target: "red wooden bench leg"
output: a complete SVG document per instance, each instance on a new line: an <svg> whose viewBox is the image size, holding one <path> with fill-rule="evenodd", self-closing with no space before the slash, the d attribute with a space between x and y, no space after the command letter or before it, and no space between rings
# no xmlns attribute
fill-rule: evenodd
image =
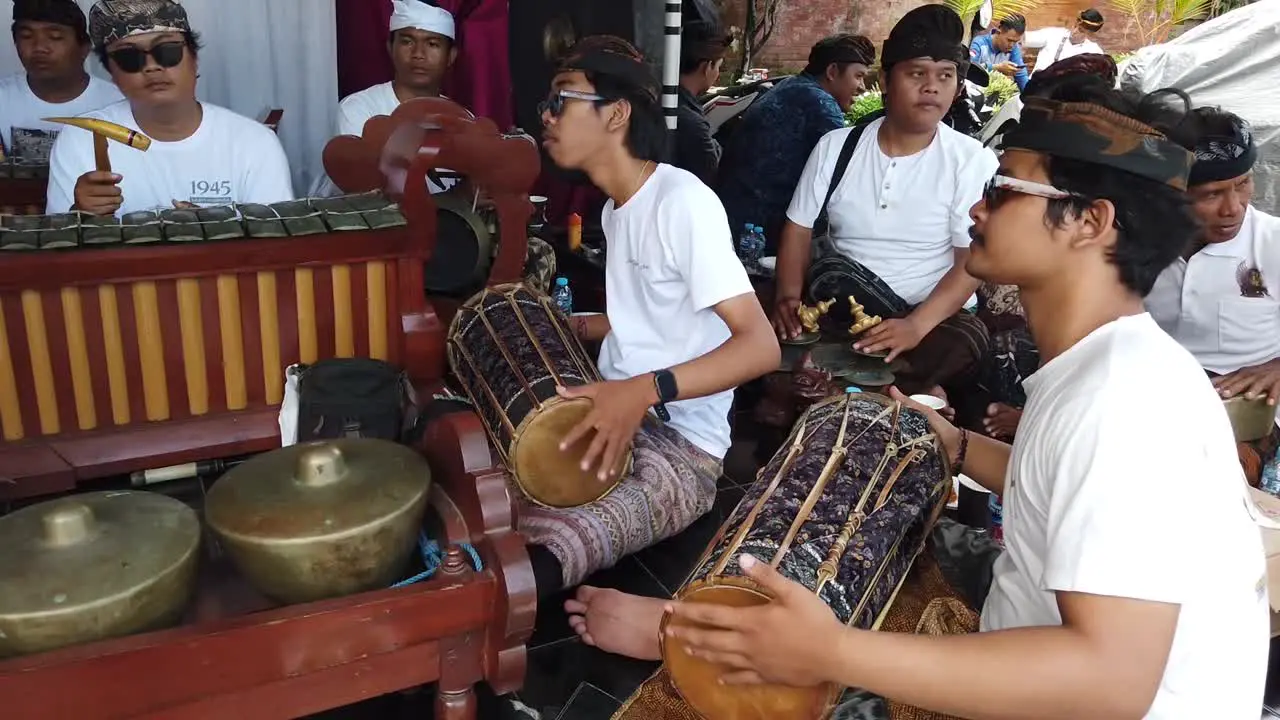
<svg viewBox="0 0 1280 720"><path fill-rule="evenodd" d="M435 715L436 720L477 720L477 701L473 685L462 690L450 692L442 689L438 691L437 696Z"/></svg>

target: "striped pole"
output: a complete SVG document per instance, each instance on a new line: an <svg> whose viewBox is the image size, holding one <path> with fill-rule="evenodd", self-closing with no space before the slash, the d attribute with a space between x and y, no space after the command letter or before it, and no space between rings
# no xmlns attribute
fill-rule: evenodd
<svg viewBox="0 0 1280 720"><path fill-rule="evenodd" d="M679 74L681 50L682 3L663 0L665 7L663 82L663 91L662 104L668 129L674 131L677 127L677 117Z"/></svg>

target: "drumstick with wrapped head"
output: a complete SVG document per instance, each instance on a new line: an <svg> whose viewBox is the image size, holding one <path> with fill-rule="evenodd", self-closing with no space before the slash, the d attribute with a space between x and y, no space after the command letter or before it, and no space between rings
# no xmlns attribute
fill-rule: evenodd
<svg viewBox="0 0 1280 720"><path fill-rule="evenodd" d="M152 141L148 136L115 123L100 119L76 117L55 117L43 119L46 121L78 127L93 133L94 139L96 170L102 172L112 172L107 141L112 140L144 152L150 147Z"/></svg>

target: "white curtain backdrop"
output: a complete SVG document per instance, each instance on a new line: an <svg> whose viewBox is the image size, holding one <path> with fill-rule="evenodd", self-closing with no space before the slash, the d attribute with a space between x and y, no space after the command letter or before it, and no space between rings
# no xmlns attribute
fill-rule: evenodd
<svg viewBox="0 0 1280 720"><path fill-rule="evenodd" d="M200 33L204 46L200 59L199 98L257 119L270 107L285 110L278 133L290 160L296 192L303 194L323 171L321 153L334 131L337 100L336 27L334 0L183 0L194 30ZM12 2L0 1L0 31L6 36L0 43L0 77L22 71L9 32L12 20ZM100 77L108 77L95 58L90 57L89 71ZM93 0L76 0L88 12Z"/></svg>

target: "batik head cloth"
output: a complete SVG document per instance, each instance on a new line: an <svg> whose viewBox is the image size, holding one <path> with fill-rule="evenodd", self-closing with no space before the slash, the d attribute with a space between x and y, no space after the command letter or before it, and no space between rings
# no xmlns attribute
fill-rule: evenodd
<svg viewBox="0 0 1280 720"><path fill-rule="evenodd" d="M1237 115L1225 113L1230 122L1230 133L1203 134L1197 140L1195 146L1195 162L1190 174L1189 185L1193 186L1238 178L1248 173L1257 161L1257 150L1249 124ZM1197 109L1192 115L1204 113L1211 109Z"/></svg>
<svg viewBox="0 0 1280 720"><path fill-rule="evenodd" d="M447 37L451 40L456 40L454 17L445 9L417 0L394 0L392 4L393 9L390 21L390 32L406 29L415 29L438 34Z"/></svg>
<svg viewBox="0 0 1280 720"><path fill-rule="evenodd" d="M559 72L577 71L609 75L633 85L656 101L660 95L660 86L646 64L642 53L625 40L608 34L584 37L572 47L560 65Z"/></svg>
<svg viewBox="0 0 1280 720"><path fill-rule="evenodd" d="M89 19L89 33L94 46L101 48L128 37L143 34L161 32L188 32L190 28L187 13L181 5L171 0L99 0L91 9Z"/></svg>
<svg viewBox="0 0 1280 720"><path fill-rule="evenodd" d="M930 4L915 8L904 15L893 28L884 43L881 55L881 63L886 68L903 61L924 58L940 61L954 61L961 73L966 72L970 53L963 43L965 29L962 20L955 11L943 5Z"/></svg>
<svg viewBox="0 0 1280 720"><path fill-rule="evenodd" d="M1001 148L1025 150L1117 169L1182 190L1186 190L1189 173L1194 159L1193 154L1150 126L1095 104L1082 102L1060 102L1041 97L1027 97L1017 126L1003 135Z"/></svg>

